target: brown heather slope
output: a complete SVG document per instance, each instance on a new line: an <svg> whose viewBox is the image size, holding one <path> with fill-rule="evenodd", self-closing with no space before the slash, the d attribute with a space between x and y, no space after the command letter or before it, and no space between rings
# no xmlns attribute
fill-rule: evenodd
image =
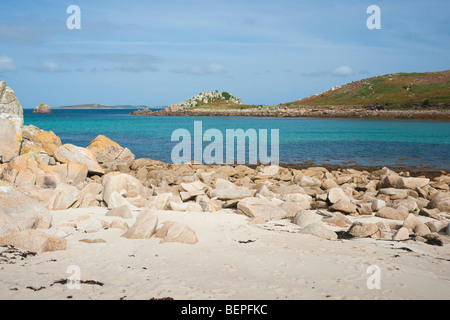
<svg viewBox="0 0 450 320"><path fill-rule="evenodd" d="M413 73L401 73L391 74L369 78L346 84L334 90L329 90L320 94L311 96L294 102L283 104L286 107L354 107L381 106L387 109L434 108L440 108L447 109L450 105L450 70L439 72Z"/></svg>

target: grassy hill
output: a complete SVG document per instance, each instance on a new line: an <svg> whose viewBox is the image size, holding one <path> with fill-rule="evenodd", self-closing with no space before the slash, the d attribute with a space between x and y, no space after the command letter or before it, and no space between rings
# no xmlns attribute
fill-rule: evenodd
<svg viewBox="0 0 450 320"><path fill-rule="evenodd" d="M320 94L314 95L294 102L282 104L285 107L341 107L352 106L356 107L369 106L382 106L386 109L434 108L448 108L450 105L450 70L439 72L413 73L401 73L391 74L369 78L346 84L340 87L331 89Z"/></svg>

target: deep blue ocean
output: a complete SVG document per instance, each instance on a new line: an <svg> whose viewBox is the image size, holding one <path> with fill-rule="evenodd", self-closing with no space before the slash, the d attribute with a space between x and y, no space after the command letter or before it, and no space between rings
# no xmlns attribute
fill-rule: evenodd
<svg viewBox="0 0 450 320"><path fill-rule="evenodd" d="M279 129L279 151L281 164L340 165L350 167L354 165L417 168L450 169L450 121L424 120L333 119L311 118L269 118L247 117L153 117L128 115L133 110L53 110L53 114L33 114L31 109L24 109L25 125L32 124L44 130L50 130L60 137L63 143L69 143L84 147L99 134L103 134L123 146L128 148L139 158L144 157L171 163L171 150L178 142L171 142L172 131L179 128L187 129L193 135L194 121L202 121L204 131L211 128L219 129L225 135L225 129L267 129L270 137L270 129Z"/></svg>

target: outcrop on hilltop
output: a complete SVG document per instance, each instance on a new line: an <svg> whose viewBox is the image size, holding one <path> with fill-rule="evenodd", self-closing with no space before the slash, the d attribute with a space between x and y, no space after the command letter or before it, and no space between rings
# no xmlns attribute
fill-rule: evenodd
<svg viewBox="0 0 450 320"><path fill-rule="evenodd" d="M235 104L239 105L242 104L241 99L232 95L227 92L220 93L217 91L205 91L197 95L182 102L177 103L169 106L164 110L173 111L182 110L196 107L204 105L211 105L215 103L225 103L231 105Z"/></svg>
<svg viewBox="0 0 450 320"><path fill-rule="evenodd" d="M23 114L23 110L13 90L9 87L8 87L4 81L0 81L0 163L8 162L14 157L19 155L21 146L22 138Z"/></svg>
<svg viewBox="0 0 450 320"><path fill-rule="evenodd" d="M40 103L33 111L33 113L41 113L43 114L52 113L51 108L49 106L44 103Z"/></svg>

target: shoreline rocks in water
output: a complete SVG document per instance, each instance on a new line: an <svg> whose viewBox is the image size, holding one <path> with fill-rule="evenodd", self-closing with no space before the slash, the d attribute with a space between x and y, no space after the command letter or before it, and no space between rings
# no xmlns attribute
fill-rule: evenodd
<svg viewBox="0 0 450 320"><path fill-rule="evenodd" d="M188 110L184 109L171 109L167 108L162 110L153 111L148 109L140 110L136 110L130 113L131 115L150 116L221 116L240 117L244 116L257 117L277 117L320 118L367 118L390 119L423 119L450 120L450 110L427 109L419 110L381 110L371 106L366 107L347 107L343 108L323 107L283 108L278 107L266 109L239 109L229 110L217 108L205 109L192 109Z"/></svg>
<svg viewBox="0 0 450 320"><path fill-rule="evenodd" d="M33 113L46 114L52 113L52 111L50 107L44 103L40 103L33 111Z"/></svg>

